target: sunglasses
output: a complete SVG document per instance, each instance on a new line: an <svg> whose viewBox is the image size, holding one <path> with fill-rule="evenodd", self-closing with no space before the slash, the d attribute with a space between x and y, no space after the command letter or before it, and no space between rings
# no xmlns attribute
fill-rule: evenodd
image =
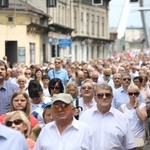
<svg viewBox="0 0 150 150"><path fill-rule="evenodd" d="M23 121L21 119L17 119L13 121L7 121L6 124L7 127L11 127L13 123L16 125L20 125Z"/></svg>
<svg viewBox="0 0 150 150"><path fill-rule="evenodd" d="M22 80L18 81L18 82L22 83L20 82L24 83L26 81L20 81Z"/></svg>
<svg viewBox="0 0 150 150"><path fill-rule="evenodd" d="M53 86L49 88L52 90L60 90L60 86L59 88L58 86L54 87Z"/></svg>
<svg viewBox="0 0 150 150"><path fill-rule="evenodd" d="M62 62L56 61L55 60L55 64L60 64Z"/></svg>
<svg viewBox="0 0 150 150"><path fill-rule="evenodd" d="M140 94L137 92L129 92L128 95L130 96L134 96L132 95L137 96Z"/></svg>
<svg viewBox="0 0 150 150"><path fill-rule="evenodd" d="M131 81L131 79L129 78L123 78L123 81Z"/></svg>
<svg viewBox="0 0 150 150"><path fill-rule="evenodd" d="M55 113L58 113L60 108L64 111L67 111L69 106L71 105L63 103L60 105L55 105L54 103L52 108Z"/></svg>
<svg viewBox="0 0 150 150"><path fill-rule="evenodd" d="M98 99L102 99L104 96L104 94L106 98L111 98L112 94L110 93L99 93L96 95Z"/></svg>
<svg viewBox="0 0 150 150"><path fill-rule="evenodd" d="M25 75L31 75L31 73L25 73Z"/></svg>
<svg viewBox="0 0 150 150"><path fill-rule="evenodd" d="M106 75L104 76L109 77L111 75Z"/></svg>
<svg viewBox="0 0 150 150"><path fill-rule="evenodd" d="M94 88L89 86L88 86L86 87L82 87L83 91L84 90L88 89L86 90L92 90Z"/></svg>

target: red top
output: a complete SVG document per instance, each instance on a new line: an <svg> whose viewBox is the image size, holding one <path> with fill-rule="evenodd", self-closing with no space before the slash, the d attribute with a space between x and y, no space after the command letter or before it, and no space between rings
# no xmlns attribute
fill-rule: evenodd
<svg viewBox="0 0 150 150"><path fill-rule="evenodd" d="M31 129L33 129L38 123L37 119L32 115L30 113L30 119ZM4 120L6 116L6 114L2 114L0 117L0 123L2 123L3 125L4 121Z"/></svg>

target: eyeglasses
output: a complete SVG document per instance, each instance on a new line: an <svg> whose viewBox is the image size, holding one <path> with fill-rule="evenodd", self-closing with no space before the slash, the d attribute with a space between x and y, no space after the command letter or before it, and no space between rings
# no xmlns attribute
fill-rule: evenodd
<svg viewBox="0 0 150 150"><path fill-rule="evenodd" d="M58 86L54 87L53 86L49 88L52 90L60 90L60 86L59 88Z"/></svg>
<svg viewBox="0 0 150 150"><path fill-rule="evenodd" d="M20 81L17 81L21 83L22 81L24 84L25 81L18 80Z"/></svg>
<svg viewBox="0 0 150 150"><path fill-rule="evenodd" d="M60 64L62 62L58 61L55 61L55 64Z"/></svg>
<svg viewBox="0 0 150 150"><path fill-rule="evenodd" d="M17 119L13 121L8 121L6 122L6 126L11 127L13 123L16 125L20 125L23 121L21 119Z"/></svg>
<svg viewBox="0 0 150 150"><path fill-rule="evenodd" d="M106 75L104 76L109 77L111 75Z"/></svg>
<svg viewBox="0 0 150 150"><path fill-rule="evenodd" d="M60 108L64 111L67 111L70 105L68 104L63 103L60 105L53 104L52 108L55 113L58 113Z"/></svg>
<svg viewBox="0 0 150 150"><path fill-rule="evenodd" d="M86 87L82 87L83 91L84 90L88 89L86 90L92 90L94 88L89 86L88 86Z"/></svg>
<svg viewBox="0 0 150 150"><path fill-rule="evenodd" d="M99 93L96 95L98 99L102 99L104 96L104 94L106 98L111 98L112 94L110 93Z"/></svg>
<svg viewBox="0 0 150 150"><path fill-rule="evenodd" d="M118 79L119 80L121 78L114 78L115 80Z"/></svg>
<svg viewBox="0 0 150 150"><path fill-rule="evenodd" d="M31 75L31 73L25 73L25 75Z"/></svg>
<svg viewBox="0 0 150 150"><path fill-rule="evenodd" d="M131 79L129 78L123 78L123 81L131 81Z"/></svg>
<svg viewBox="0 0 150 150"><path fill-rule="evenodd" d="M132 95L137 96L140 94L137 92L129 92L128 95L130 96L134 96Z"/></svg>

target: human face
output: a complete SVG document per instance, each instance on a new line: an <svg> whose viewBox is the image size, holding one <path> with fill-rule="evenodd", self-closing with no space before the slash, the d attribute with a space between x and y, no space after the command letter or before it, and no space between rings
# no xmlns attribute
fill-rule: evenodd
<svg viewBox="0 0 150 150"><path fill-rule="evenodd" d="M61 60L56 59L54 63L55 67L58 68L61 66Z"/></svg>
<svg viewBox="0 0 150 150"><path fill-rule="evenodd" d="M99 88L97 88L95 96L95 100L97 103L98 110L103 113L104 111L104 113L108 112L111 106L112 98L113 98L112 93L108 90L103 89Z"/></svg>
<svg viewBox="0 0 150 150"><path fill-rule="evenodd" d="M129 97L131 101L135 101L135 99L139 96L139 92L136 92L138 91L134 89L130 89L128 92Z"/></svg>
<svg viewBox="0 0 150 150"><path fill-rule="evenodd" d="M121 75L119 74L114 74L113 79L115 85L120 85L121 87Z"/></svg>
<svg viewBox="0 0 150 150"><path fill-rule="evenodd" d="M51 108L46 108L46 110L44 116L43 116L45 124L49 123L49 122L53 121L51 110Z"/></svg>
<svg viewBox="0 0 150 150"><path fill-rule="evenodd" d="M127 75L125 75L126 76L123 76L122 80L121 80L123 88L124 87L128 87L130 85L131 81L131 77Z"/></svg>
<svg viewBox="0 0 150 150"><path fill-rule="evenodd" d="M93 96L93 89L94 91L93 84L90 82L85 82L87 83L83 83L81 89L81 93L84 99L86 97L92 98Z"/></svg>
<svg viewBox="0 0 150 150"><path fill-rule="evenodd" d="M15 115L11 117L9 121L10 121L14 122L11 124L13 125L8 127L12 127L11 128L19 131L23 134L25 134L26 129L27 131L27 127L23 122L23 121L19 123L21 124L15 124L14 121L17 120L21 120L21 118L17 115ZM6 122L6 124L7 124L7 123Z"/></svg>
<svg viewBox="0 0 150 150"><path fill-rule="evenodd" d="M139 79L135 79L133 80L135 85L136 85L140 88L141 87L141 83L140 83Z"/></svg>
<svg viewBox="0 0 150 150"><path fill-rule="evenodd" d="M110 74L106 73L108 74L104 74L104 80L106 81L110 78Z"/></svg>
<svg viewBox="0 0 150 150"><path fill-rule="evenodd" d="M76 88L73 86L72 85L69 89L69 94L73 96L71 97L75 97L76 95Z"/></svg>
<svg viewBox="0 0 150 150"><path fill-rule="evenodd" d="M50 87L51 92L51 96L55 94L58 94L60 90L60 88L58 84L58 81L55 85Z"/></svg>
<svg viewBox="0 0 150 150"><path fill-rule="evenodd" d="M18 79L18 83L20 87L24 87L26 83L25 79Z"/></svg>
<svg viewBox="0 0 150 150"><path fill-rule="evenodd" d="M73 116L75 110L73 106L70 105L72 104L67 104L61 101L56 101L52 106L52 114L54 121L55 119L57 123L58 122L63 123L64 120L64 123L69 122L72 120L72 116Z"/></svg>
<svg viewBox="0 0 150 150"><path fill-rule="evenodd" d="M36 73L36 77L42 77L42 72L41 71L37 71Z"/></svg>
<svg viewBox="0 0 150 150"><path fill-rule="evenodd" d="M15 110L24 110L26 108L27 102L26 98L21 94L18 95L13 99L12 104Z"/></svg>
<svg viewBox="0 0 150 150"><path fill-rule="evenodd" d="M17 69L17 76L24 74L23 73L22 69Z"/></svg>
<svg viewBox="0 0 150 150"><path fill-rule="evenodd" d="M43 79L42 81L44 86L48 87L49 81L49 79Z"/></svg>
<svg viewBox="0 0 150 150"><path fill-rule="evenodd" d="M31 73L31 71L30 70L26 70L24 74L27 79L30 79Z"/></svg>
<svg viewBox="0 0 150 150"><path fill-rule="evenodd" d="M0 69L0 83L3 82L6 76L6 71L5 66L2 66L1 64Z"/></svg>

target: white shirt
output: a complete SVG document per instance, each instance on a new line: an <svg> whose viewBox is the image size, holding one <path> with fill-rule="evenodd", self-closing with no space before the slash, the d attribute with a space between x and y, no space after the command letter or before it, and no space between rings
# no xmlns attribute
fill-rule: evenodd
<svg viewBox="0 0 150 150"><path fill-rule="evenodd" d="M67 127L67 128L63 131L62 136L59 132L55 121L49 123L45 125L45 126L42 130L37 140L35 145L34 150L95 150L94 147L93 138L93 134L91 129L86 123L78 121L79 120L73 119L73 120L72 124Z"/></svg>
<svg viewBox="0 0 150 150"><path fill-rule="evenodd" d="M42 86L43 91L43 95L47 97L51 97L50 93L49 92L48 88L44 88L44 86Z"/></svg>
<svg viewBox="0 0 150 150"><path fill-rule="evenodd" d="M144 122L141 121L138 116L135 109L133 108L129 109L126 104L122 104L121 107L122 110L126 117L128 118L131 129L135 138L139 137L143 137L144 135L145 130L144 129ZM141 109L147 105L144 103L139 103L141 104L137 107L140 109Z"/></svg>
<svg viewBox="0 0 150 150"><path fill-rule="evenodd" d="M83 99L83 97L82 97L80 98L79 99L79 106L83 108L82 112L81 110L79 114L80 115L85 111L95 106L96 104L95 99L94 101L94 97L93 96L92 102L89 108L85 103Z"/></svg>
<svg viewBox="0 0 150 150"><path fill-rule="evenodd" d="M43 118L43 112L45 104L53 102L52 101L52 99L48 97L46 97L46 100L45 98L44 102L37 104L35 104L31 102L30 105L31 113L38 121L40 127L44 126L45 124Z"/></svg>
<svg viewBox="0 0 150 150"><path fill-rule="evenodd" d="M87 125L90 125L94 132L94 134L93 132L94 138L95 150L125 150L130 149L136 147L133 136L132 132L129 126L128 121L123 113L122 113L116 109L111 107L111 108L107 114L103 115L98 111L97 107L94 107L86 111L80 116L80 120L85 122L89 124Z"/></svg>

